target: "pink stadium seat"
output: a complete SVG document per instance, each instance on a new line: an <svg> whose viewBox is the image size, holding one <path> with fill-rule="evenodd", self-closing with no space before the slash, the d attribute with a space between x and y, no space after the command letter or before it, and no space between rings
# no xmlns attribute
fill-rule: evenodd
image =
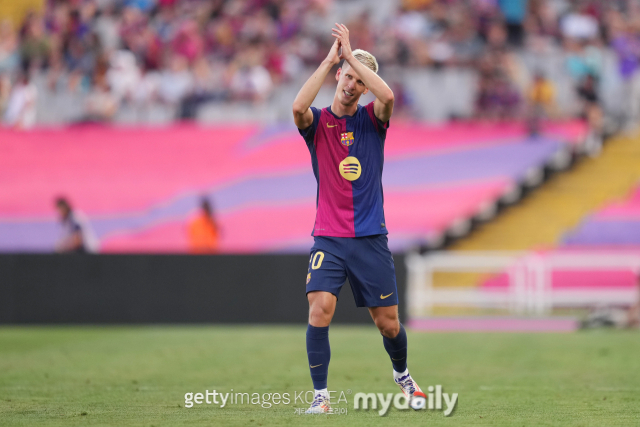
<svg viewBox="0 0 640 427"><path fill-rule="evenodd" d="M0 251L51 251L57 235L53 198L66 195L77 208L88 216L105 252L182 252L187 249L183 226L195 210L201 193L212 197L223 231L222 250L230 252L297 251L310 247L316 192L308 151L295 128L290 125L261 126L254 124L209 127L179 125L163 128L80 126L61 129L40 129L25 134L0 129ZM456 123L434 126L397 121L392 123L385 149L385 209L391 234L399 237L393 249L402 250L407 244L433 238L458 220L472 217L484 206L497 200L533 166L542 166L562 143L579 141L585 131L584 123L574 122L547 125L544 138L529 140L521 124Z"/></svg>

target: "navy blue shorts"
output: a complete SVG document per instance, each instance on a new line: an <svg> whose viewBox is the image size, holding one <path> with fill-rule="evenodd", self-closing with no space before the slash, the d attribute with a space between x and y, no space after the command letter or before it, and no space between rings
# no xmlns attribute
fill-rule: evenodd
<svg viewBox="0 0 640 427"><path fill-rule="evenodd" d="M320 236L314 237L315 243L311 250L311 254L307 278L306 292L319 291L329 292L338 297L343 285L348 277L357 307L376 307L398 305L398 300L394 262L388 246L388 240L386 235L374 235L363 237L348 238Z"/></svg>

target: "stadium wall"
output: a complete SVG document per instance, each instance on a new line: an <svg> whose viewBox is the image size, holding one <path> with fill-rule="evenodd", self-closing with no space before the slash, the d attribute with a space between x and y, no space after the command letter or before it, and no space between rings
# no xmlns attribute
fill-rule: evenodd
<svg viewBox="0 0 640 427"><path fill-rule="evenodd" d="M227 255L205 256L170 255L0 255L0 324L61 324L220 323L294 323L303 324L307 322L307 303L304 289L309 259L307 255ZM349 284L343 286L333 323L372 323L367 309L356 309ZM405 265L403 255L394 255L400 301L404 301ZM401 319L405 319L401 302Z"/></svg>

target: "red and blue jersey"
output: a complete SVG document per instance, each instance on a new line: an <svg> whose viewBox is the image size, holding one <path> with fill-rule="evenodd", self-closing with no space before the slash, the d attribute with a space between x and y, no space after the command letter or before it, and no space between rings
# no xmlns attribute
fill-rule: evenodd
<svg viewBox="0 0 640 427"><path fill-rule="evenodd" d="M374 102L364 106L358 105L355 115L338 117L328 107L321 110L311 107L313 114L313 124L307 128L299 130L306 142L311 155L313 171L317 181L317 210L313 236L350 237L358 237L382 234L387 234L383 208L383 198L382 177L384 158L384 146L388 124L380 121L374 114Z"/></svg>

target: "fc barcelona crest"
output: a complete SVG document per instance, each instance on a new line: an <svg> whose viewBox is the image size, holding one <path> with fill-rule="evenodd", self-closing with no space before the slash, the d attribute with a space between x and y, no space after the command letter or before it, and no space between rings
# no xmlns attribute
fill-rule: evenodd
<svg viewBox="0 0 640 427"><path fill-rule="evenodd" d="M347 132L345 133L341 133L341 143L346 146L350 146L353 145L354 141L354 139L353 132Z"/></svg>

